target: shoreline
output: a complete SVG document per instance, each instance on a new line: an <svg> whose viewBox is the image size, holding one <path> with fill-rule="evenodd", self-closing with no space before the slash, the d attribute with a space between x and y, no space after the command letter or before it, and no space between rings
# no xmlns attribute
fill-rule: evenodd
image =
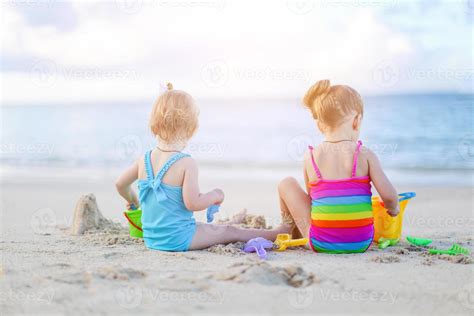
<svg viewBox="0 0 474 316"><path fill-rule="evenodd" d="M3 184L16 183L21 178L26 177L31 181L52 180L57 179L67 182L82 181L91 182L102 181L103 179L117 177L128 165L118 166L53 166L1 165L0 170L0 175ZM291 176L302 182L301 162L296 163L292 166L286 165L276 165L272 166L255 164L236 163L218 164L199 161L201 177L218 180L226 180L237 179L243 181L253 182L255 178L262 179L266 181L279 181L286 177ZM385 169L387 176L397 186L415 186L438 187L442 186L457 187L471 187L474 183L474 169Z"/></svg>

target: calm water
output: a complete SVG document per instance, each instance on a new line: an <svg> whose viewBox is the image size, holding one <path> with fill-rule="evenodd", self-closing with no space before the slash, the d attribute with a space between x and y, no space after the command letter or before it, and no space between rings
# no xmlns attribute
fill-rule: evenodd
<svg viewBox="0 0 474 316"><path fill-rule="evenodd" d="M1 108L2 116L1 165L92 166L119 166L129 163L155 144L147 126L151 102L138 102L127 104L52 106L45 105L29 106L5 106ZM361 137L365 144L378 153L384 166L393 169L416 169L431 170L440 169L458 171L474 169L473 108L473 95L412 95L408 96L389 96L365 98L366 105ZM270 166L290 166L299 162L308 144L315 144L321 139L309 114L299 105L297 100L281 101L198 101L201 109L199 130L187 150L203 162L218 162L224 164L246 164Z"/></svg>

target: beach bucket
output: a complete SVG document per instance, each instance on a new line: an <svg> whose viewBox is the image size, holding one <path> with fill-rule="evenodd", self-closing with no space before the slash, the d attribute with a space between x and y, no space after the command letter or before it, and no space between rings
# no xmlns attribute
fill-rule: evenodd
<svg viewBox="0 0 474 316"><path fill-rule="evenodd" d="M139 208L135 210L128 210L124 212L124 215L129 223L129 232L131 237L138 238L143 238L143 233L141 219L142 212Z"/></svg>
<svg viewBox="0 0 474 316"><path fill-rule="evenodd" d="M377 196L372 196L372 202L374 221L374 228L375 232L374 239L377 243L380 237L388 239L398 239L401 237L404 212L409 200L417 195L413 192L400 193L399 195L400 213L395 217L390 216L387 211L384 207L382 200Z"/></svg>

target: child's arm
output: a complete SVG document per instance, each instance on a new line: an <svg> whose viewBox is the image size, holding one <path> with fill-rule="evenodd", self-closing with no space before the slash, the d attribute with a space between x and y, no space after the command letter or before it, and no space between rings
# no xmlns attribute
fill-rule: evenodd
<svg viewBox="0 0 474 316"><path fill-rule="evenodd" d="M133 203L137 208L139 205L138 198L131 186L138 178L138 162L135 162L118 178L115 184L118 192L128 203L126 208L130 209L130 205Z"/></svg>
<svg viewBox="0 0 474 316"><path fill-rule="evenodd" d="M378 158L371 150L367 150L368 157L369 171L369 175L377 191L381 197L385 207L388 211L389 215L394 216L398 215L399 211L398 195L394 187L389 180L385 174L382 168Z"/></svg>
<svg viewBox="0 0 474 316"><path fill-rule="evenodd" d="M184 176L183 185L183 198L186 208L192 211L200 211L205 209L214 204L219 204L223 202L224 198L224 193L219 188L204 194L200 193L198 181L198 170L197 163L192 159L187 159L187 163Z"/></svg>

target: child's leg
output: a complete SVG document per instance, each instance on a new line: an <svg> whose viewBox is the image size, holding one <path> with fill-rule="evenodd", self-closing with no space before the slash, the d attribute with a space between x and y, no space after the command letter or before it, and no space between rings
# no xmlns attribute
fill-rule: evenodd
<svg viewBox="0 0 474 316"><path fill-rule="evenodd" d="M277 235L283 233L288 233L288 226L281 226L277 228L269 230L259 229L248 229L230 225L197 223L196 227L196 231L190 246L189 250L195 250L204 249L217 244L227 244L233 242L240 241L245 242L253 238L262 237L271 241L275 240Z"/></svg>
<svg viewBox="0 0 474 316"><path fill-rule="evenodd" d="M301 236L307 238L309 235L309 230L311 222L310 216L311 208L311 199L306 192L302 189L297 180L289 176L281 181L278 188L280 199L280 206L284 223L290 224L291 220L294 228L295 225ZM293 236L294 239L299 236Z"/></svg>

